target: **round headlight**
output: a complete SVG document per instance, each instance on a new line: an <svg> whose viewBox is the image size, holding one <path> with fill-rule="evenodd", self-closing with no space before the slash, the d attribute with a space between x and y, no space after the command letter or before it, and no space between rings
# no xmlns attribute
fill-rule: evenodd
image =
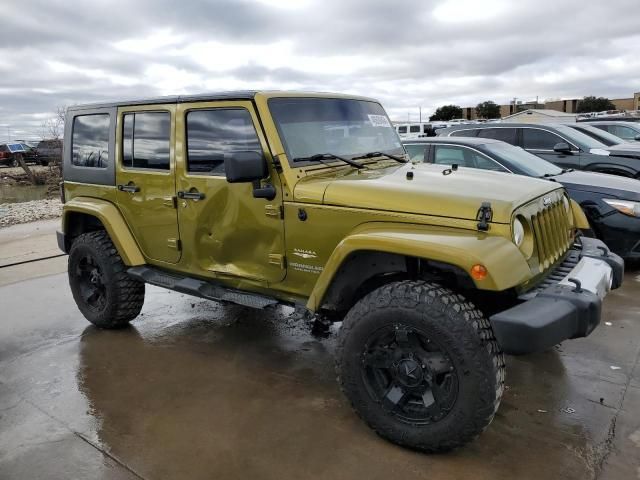
<svg viewBox="0 0 640 480"><path fill-rule="evenodd" d="M524 240L525 232L524 227L521 221L516 218L513 222L512 230L513 232L513 240L516 246L520 247Z"/></svg>

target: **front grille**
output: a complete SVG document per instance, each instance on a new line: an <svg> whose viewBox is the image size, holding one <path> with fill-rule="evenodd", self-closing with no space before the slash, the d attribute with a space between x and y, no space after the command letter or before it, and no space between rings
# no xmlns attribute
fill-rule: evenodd
<svg viewBox="0 0 640 480"><path fill-rule="evenodd" d="M570 225L568 214L563 204L562 197L560 197L542 209L531 215L530 219L535 239L535 243L540 270L544 270L558 261L569 248L573 241L573 236Z"/></svg>

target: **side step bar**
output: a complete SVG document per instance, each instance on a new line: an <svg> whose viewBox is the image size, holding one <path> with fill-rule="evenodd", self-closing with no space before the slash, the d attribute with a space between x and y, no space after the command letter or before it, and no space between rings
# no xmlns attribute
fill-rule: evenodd
<svg viewBox="0 0 640 480"><path fill-rule="evenodd" d="M229 302L249 307L262 309L280 303L276 299L261 295L223 287L209 282L188 277L168 273L158 269L146 266L137 266L128 268L127 273L132 277L150 284L200 297L223 302Z"/></svg>

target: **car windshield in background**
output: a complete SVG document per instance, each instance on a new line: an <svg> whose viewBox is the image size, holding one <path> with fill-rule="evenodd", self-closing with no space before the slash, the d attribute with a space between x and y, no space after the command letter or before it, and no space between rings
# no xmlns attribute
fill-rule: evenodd
<svg viewBox="0 0 640 480"><path fill-rule="evenodd" d="M484 145L484 148L500 160L504 161L507 166L511 166L513 170L520 170L514 173L517 173L538 177L557 175L562 173L562 169L543 159L535 155L531 154L519 147L504 143L491 143Z"/></svg>
<svg viewBox="0 0 640 480"><path fill-rule="evenodd" d="M305 158L320 154L331 154L349 158L374 151L396 155L401 155L405 153L398 136L381 105L371 101L348 99L314 98L271 98L269 102L269 107L289 159Z"/></svg>
<svg viewBox="0 0 640 480"><path fill-rule="evenodd" d="M591 149L606 149L607 145L585 134L570 127L562 125L558 125L556 128L558 132L566 136L570 140L575 143L582 149L587 151Z"/></svg>

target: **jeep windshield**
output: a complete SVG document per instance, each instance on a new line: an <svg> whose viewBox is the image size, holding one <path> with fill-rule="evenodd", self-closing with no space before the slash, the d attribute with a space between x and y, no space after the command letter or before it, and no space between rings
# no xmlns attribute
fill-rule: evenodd
<svg viewBox="0 0 640 480"><path fill-rule="evenodd" d="M321 98L272 98L267 102L287 155L291 161L298 159L296 163L304 165L317 163L310 159L316 155L329 153L349 159L371 152L380 152L382 159L384 154L401 155L405 153L398 136L381 105L372 101L351 99Z"/></svg>

